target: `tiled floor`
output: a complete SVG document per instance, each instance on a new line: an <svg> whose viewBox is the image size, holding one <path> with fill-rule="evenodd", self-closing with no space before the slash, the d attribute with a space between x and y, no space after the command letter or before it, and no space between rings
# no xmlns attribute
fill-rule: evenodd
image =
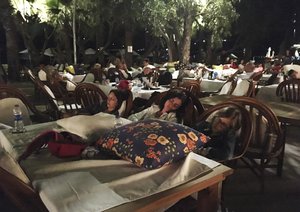
<svg viewBox="0 0 300 212"><path fill-rule="evenodd" d="M235 171L233 175L229 177L224 186L224 193L225 205L228 209L228 211L243 212L278 212L287 211L292 212L300 211L300 143L300 127L295 127L289 126L287 130L287 141L285 151L284 165L282 177L278 177L274 172L274 170L269 170L266 172L265 185L265 189L264 193L261 193L258 179L249 169L239 169Z"/></svg>

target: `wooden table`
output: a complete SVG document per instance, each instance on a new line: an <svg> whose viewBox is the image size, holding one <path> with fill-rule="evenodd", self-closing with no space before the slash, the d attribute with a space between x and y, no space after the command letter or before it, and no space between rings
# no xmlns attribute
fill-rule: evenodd
<svg viewBox="0 0 300 212"><path fill-rule="evenodd" d="M282 122L295 125L300 126L300 104L294 103L284 102L280 102L264 101L262 99L258 100L269 106L273 111L278 118L280 122ZM225 101L230 100L233 98L237 98L238 97L227 95L216 95L214 96L201 98L199 99L203 106L207 108L208 107L213 106L220 103Z"/></svg>
<svg viewBox="0 0 300 212"><path fill-rule="evenodd" d="M221 164L220 164L208 172L197 177L185 183L169 189L135 201L129 202L107 210L108 211L155 211L159 209L166 209L180 200L197 192L198 194L197 203L198 211L217 211L220 202L222 185L222 181L229 175L233 173L232 169ZM29 138L32 138L42 130L55 128L55 122L26 126L28 132L21 134L13 134L7 137L4 131L0 131L1 147L6 150L6 153L15 160L24 149L30 140ZM27 182L31 181L30 177L27 177L19 165L20 164L13 162L15 163L10 163L10 168L14 168L17 169L19 174L22 175L21 179ZM25 201L22 203L29 208L31 207L26 204L26 198L30 196L28 193L28 196L24 196L20 199ZM22 139L13 139L16 137L20 137L21 135ZM15 142L10 141L12 138ZM30 161L30 166L32 161ZM24 167L24 163L22 167Z"/></svg>
<svg viewBox="0 0 300 212"><path fill-rule="evenodd" d="M201 177L193 180L185 184L179 186L157 194L132 202L107 210L107 211L111 212L126 211L144 211L142 212L150 211L148 212L156 211L160 209L167 209L167 208L180 200L193 194L196 192L198 193L197 206L197 211L205 212L208 211L217 211L220 203L222 185L222 181L229 175L233 173L233 170L223 165L217 166L219 167L214 168L212 172Z"/></svg>

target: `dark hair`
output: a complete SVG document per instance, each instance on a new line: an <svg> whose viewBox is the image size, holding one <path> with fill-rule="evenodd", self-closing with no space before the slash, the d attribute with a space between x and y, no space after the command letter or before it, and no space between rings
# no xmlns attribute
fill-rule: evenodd
<svg viewBox="0 0 300 212"><path fill-rule="evenodd" d="M295 71L296 70L290 69L287 74L289 76L291 76Z"/></svg>
<svg viewBox="0 0 300 212"><path fill-rule="evenodd" d="M163 96L159 103L159 107L161 111L164 107L165 102L170 99L177 98L178 98L182 101L182 105L175 111L169 111L172 112L176 112L177 121L180 122L182 120L183 112L184 109L187 103L187 96L184 91L177 89L171 89Z"/></svg>
<svg viewBox="0 0 300 212"><path fill-rule="evenodd" d="M113 114L116 114L120 108L124 100L126 100L126 97L128 97L125 92L125 91L120 90L116 89L114 89L110 91L109 94L112 93L116 96L117 100L117 104L116 108L112 111L109 113Z"/></svg>
<svg viewBox="0 0 300 212"><path fill-rule="evenodd" d="M147 58L144 58L143 61L149 63L151 61Z"/></svg>
<svg viewBox="0 0 300 212"><path fill-rule="evenodd" d="M241 124L241 116L240 112L237 108L233 107L228 107L218 111L215 116L213 120L216 118L231 118L233 121L230 129L238 130L240 128Z"/></svg>

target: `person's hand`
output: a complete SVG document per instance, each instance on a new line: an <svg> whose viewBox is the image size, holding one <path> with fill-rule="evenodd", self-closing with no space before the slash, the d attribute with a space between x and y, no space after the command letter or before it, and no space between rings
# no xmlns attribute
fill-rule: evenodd
<svg viewBox="0 0 300 212"><path fill-rule="evenodd" d="M209 147L207 148L202 148L196 151L196 153L203 156L207 156L209 153L210 148Z"/></svg>

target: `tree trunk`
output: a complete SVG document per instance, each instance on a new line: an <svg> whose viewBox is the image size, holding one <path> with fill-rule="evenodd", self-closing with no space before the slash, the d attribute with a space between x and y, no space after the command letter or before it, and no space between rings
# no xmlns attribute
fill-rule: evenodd
<svg viewBox="0 0 300 212"><path fill-rule="evenodd" d="M104 25L102 19L101 20L96 28L96 44L95 48L97 53L97 62L101 63L104 67L106 64L104 64L104 29L103 31Z"/></svg>
<svg viewBox="0 0 300 212"><path fill-rule="evenodd" d="M17 35L16 28L13 17L11 14L12 12L12 8L10 5L8 0L2 0L0 5L2 9L3 8L0 14L0 18L4 29L5 30L6 42L7 57L8 71L8 79L14 81L19 79L20 75L20 69L19 56L18 51L19 51L17 39Z"/></svg>
<svg viewBox="0 0 300 212"><path fill-rule="evenodd" d="M187 13L187 15L184 21L184 28L182 44L181 55L180 61L184 64L189 64L190 60L190 50L191 42L192 28L192 24L193 22L192 17L190 13Z"/></svg>
<svg viewBox="0 0 300 212"><path fill-rule="evenodd" d="M206 56L206 63L208 64L212 64L213 60L212 49L211 39L211 35L209 35L207 41Z"/></svg>
<svg viewBox="0 0 300 212"><path fill-rule="evenodd" d="M174 41L172 34L167 41L168 49L169 58L168 59L169 62L176 61L179 59L178 50L176 43L175 39Z"/></svg>
<svg viewBox="0 0 300 212"><path fill-rule="evenodd" d="M131 67L132 66L133 44L133 34L131 25L126 25L125 38L125 60L128 67ZM132 51L129 51L130 50Z"/></svg>

